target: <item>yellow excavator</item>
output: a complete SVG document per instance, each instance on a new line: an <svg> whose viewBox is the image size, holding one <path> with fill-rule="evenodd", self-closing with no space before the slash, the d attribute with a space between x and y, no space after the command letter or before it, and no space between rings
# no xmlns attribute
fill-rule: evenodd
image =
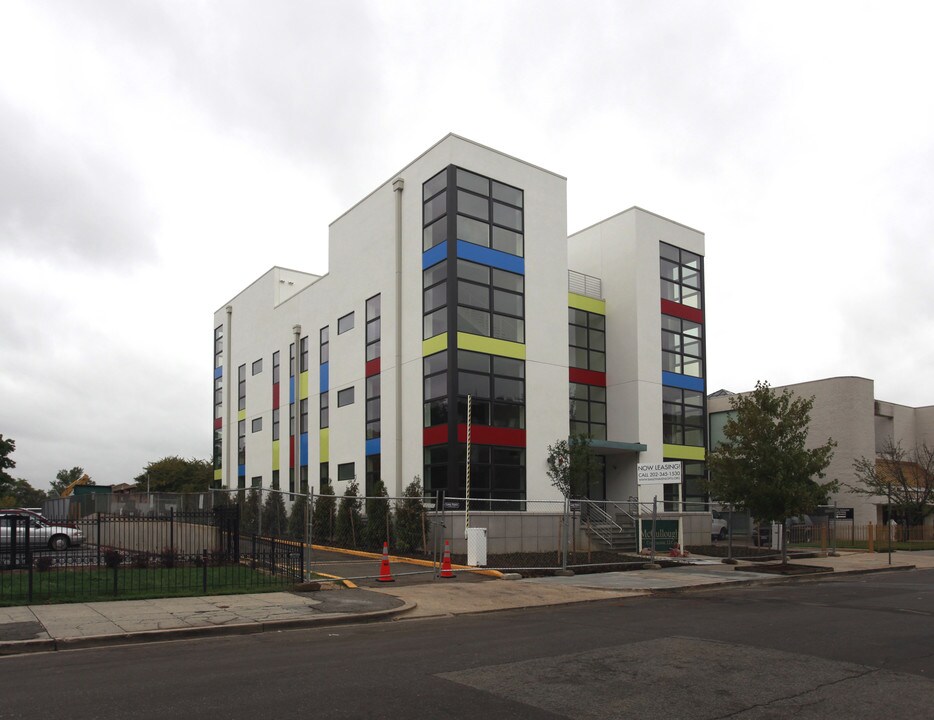
<svg viewBox="0 0 934 720"><path fill-rule="evenodd" d="M73 493L75 487L80 486L85 486L91 484L91 478L85 473L79 478L71 483L62 490L59 496L63 498L69 496Z"/></svg>

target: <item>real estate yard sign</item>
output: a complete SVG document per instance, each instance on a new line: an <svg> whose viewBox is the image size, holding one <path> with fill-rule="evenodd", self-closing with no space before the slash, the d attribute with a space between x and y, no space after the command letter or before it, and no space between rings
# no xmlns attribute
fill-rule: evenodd
<svg viewBox="0 0 934 720"><path fill-rule="evenodd" d="M675 545L679 543L679 519L657 519L655 522L655 550L662 553L667 552ZM641 548L649 548L652 546L652 519L641 519Z"/></svg>

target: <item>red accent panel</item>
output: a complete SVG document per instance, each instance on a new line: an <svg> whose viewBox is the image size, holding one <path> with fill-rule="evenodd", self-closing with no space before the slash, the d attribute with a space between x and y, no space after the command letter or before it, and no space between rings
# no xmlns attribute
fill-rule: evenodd
<svg viewBox="0 0 934 720"><path fill-rule="evenodd" d="M594 371L575 368L569 368L569 381L571 382L597 386L606 387L606 376L605 372Z"/></svg>
<svg viewBox="0 0 934 720"><path fill-rule="evenodd" d="M215 418L214 421L214 429L221 429L223 425L223 418Z"/></svg>
<svg viewBox="0 0 934 720"><path fill-rule="evenodd" d="M273 383L272 409L279 409L280 395L280 383Z"/></svg>
<svg viewBox="0 0 934 720"><path fill-rule="evenodd" d="M423 442L424 446L438 445L439 444L446 443L448 439L448 425L438 425L423 429Z"/></svg>
<svg viewBox="0 0 934 720"><path fill-rule="evenodd" d="M689 307L666 299L661 299L661 312L665 314L677 317L699 323L703 323L703 311L699 309Z"/></svg>
<svg viewBox="0 0 934 720"><path fill-rule="evenodd" d="M366 362L365 368L365 376L369 377L380 373L380 358L378 357Z"/></svg>
<svg viewBox="0 0 934 720"><path fill-rule="evenodd" d="M493 427L473 425L471 429L471 444L490 445L497 445L515 447L526 447L526 431L522 429ZM466 424L458 424L458 442L466 443Z"/></svg>
<svg viewBox="0 0 934 720"><path fill-rule="evenodd" d="M294 459L295 460L294 454L295 446L295 437L290 435L289 450L289 467L294 469L295 465Z"/></svg>

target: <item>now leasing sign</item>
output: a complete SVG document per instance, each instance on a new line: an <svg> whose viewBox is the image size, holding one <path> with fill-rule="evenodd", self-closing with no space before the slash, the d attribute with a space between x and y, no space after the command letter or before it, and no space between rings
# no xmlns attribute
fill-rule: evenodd
<svg viewBox="0 0 934 720"><path fill-rule="evenodd" d="M637 466L637 481L639 485L654 484L677 483L681 483L682 479L682 461L671 461L673 462L653 463L639 463Z"/></svg>

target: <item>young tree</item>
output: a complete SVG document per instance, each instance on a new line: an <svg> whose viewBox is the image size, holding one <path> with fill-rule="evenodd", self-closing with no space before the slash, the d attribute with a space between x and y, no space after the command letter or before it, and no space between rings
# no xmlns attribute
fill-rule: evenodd
<svg viewBox="0 0 934 720"><path fill-rule="evenodd" d="M362 517L361 508L362 502L358 496L359 487L356 481L350 481L340 501L337 515L335 531L337 544L356 548L359 540L362 527Z"/></svg>
<svg viewBox="0 0 934 720"><path fill-rule="evenodd" d="M547 448L548 452L546 460L548 468L546 474L566 499L587 497L590 484L598 478L600 473L600 466L591 444L591 436L582 434L570 436L568 441L560 440Z"/></svg>
<svg viewBox="0 0 934 720"><path fill-rule="evenodd" d="M176 456L168 456L155 461L147 463L142 473L135 478L138 487L145 490L148 482L149 490L153 492L174 492L178 493L195 492L203 492L208 490L213 480L213 464L208 460L192 458L187 459Z"/></svg>
<svg viewBox="0 0 934 720"><path fill-rule="evenodd" d="M50 492L50 497L58 497L70 485L81 478L84 474L84 469L78 465L69 469L60 469L56 475L56 480L50 482L51 489ZM90 480L88 484L95 485L94 481Z"/></svg>
<svg viewBox="0 0 934 720"><path fill-rule="evenodd" d="M934 448L924 444L908 452L892 438L888 438L875 458L861 458L853 464L858 484L845 486L860 495L889 497L891 502L893 513L901 518L904 526L922 525L926 516L934 512Z"/></svg>
<svg viewBox="0 0 934 720"><path fill-rule="evenodd" d="M312 532L313 542L320 544L327 544L332 540L335 530L335 515L337 503L333 487L326 481L321 487L320 491L315 498L312 521Z"/></svg>
<svg viewBox="0 0 934 720"><path fill-rule="evenodd" d="M810 513L840 486L836 480L821 483L837 442L829 438L822 446L806 448L810 414L815 399L796 397L787 389L779 393L760 380L752 393L731 398L732 411L724 429L725 441L717 445L708 456L709 476L705 484L712 497L737 509L747 509L758 521L779 522L791 516ZM782 563L787 562L787 548L783 532L782 541Z"/></svg>
<svg viewBox="0 0 934 720"><path fill-rule="evenodd" d="M11 439L5 439L0 433L0 496L4 496L8 494L14 483L14 478L5 470L14 468L17 464L9 457L15 449L15 440Z"/></svg>
<svg viewBox="0 0 934 720"><path fill-rule="evenodd" d="M48 497L46 492L35 488L26 480L21 478L17 478L9 485L0 490L0 507L24 507L28 508L41 507L44 500Z"/></svg>
<svg viewBox="0 0 934 720"><path fill-rule="evenodd" d="M288 535L294 539L304 541L307 521L306 514L306 510L308 505L307 496L303 494L292 495L292 505L289 516L288 527Z"/></svg>
<svg viewBox="0 0 934 720"><path fill-rule="evenodd" d="M395 520L396 546L400 552L418 552L423 546L423 536L425 508L422 500L423 496L422 485L419 476L415 476L403 492L403 502L396 507Z"/></svg>
<svg viewBox="0 0 934 720"><path fill-rule="evenodd" d="M263 504L262 525L262 532L273 537L278 537L283 535L287 528L287 519L285 506L282 493L273 491L267 491L267 497Z"/></svg>
<svg viewBox="0 0 934 720"><path fill-rule="evenodd" d="M241 532L248 534L256 533L258 530L258 522L261 509L260 502L259 492L257 488L251 488L241 504Z"/></svg>
<svg viewBox="0 0 934 720"><path fill-rule="evenodd" d="M366 546L370 549L382 549L384 541L392 544L391 514L385 486L381 480L377 479L373 486L374 497L368 497L366 501L366 523L364 533L364 539Z"/></svg>

